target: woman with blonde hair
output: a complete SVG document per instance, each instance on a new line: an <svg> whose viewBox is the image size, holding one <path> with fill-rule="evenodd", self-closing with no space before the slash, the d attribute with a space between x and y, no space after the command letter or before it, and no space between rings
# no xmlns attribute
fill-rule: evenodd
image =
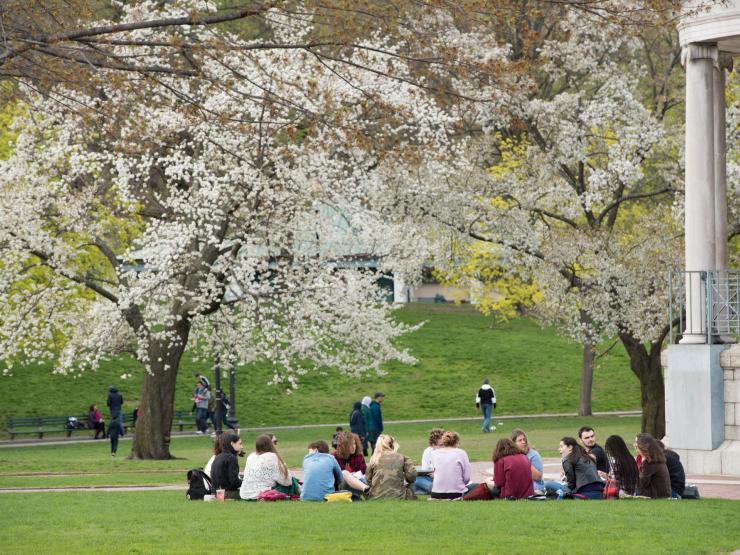
<svg viewBox="0 0 740 555"><path fill-rule="evenodd" d="M431 460L434 470L434 475L431 494L432 499L455 499L462 498L467 490L467 485L471 477L471 467L467 453L458 447L460 438L456 432L447 431L441 436L439 447L432 452Z"/></svg>
<svg viewBox="0 0 740 555"><path fill-rule="evenodd" d="M377 439L375 449L368 465L365 477L369 486L368 499L415 499L413 487L417 474L414 464L409 458L397 452L399 445L393 437L382 433Z"/></svg>
<svg viewBox="0 0 740 555"><path fill-rule="evenodd" d="M255 451L247 457L243 478L239 493L242 500L256 500L261 492L281 486L289 489L293 484L293 479L285 463L278 453L271 435L267 434L257 437L255 444Z"/></svg>

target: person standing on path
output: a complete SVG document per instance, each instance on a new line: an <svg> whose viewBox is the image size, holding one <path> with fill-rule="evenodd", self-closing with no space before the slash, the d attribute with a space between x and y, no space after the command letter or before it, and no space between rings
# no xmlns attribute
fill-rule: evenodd
<svg viewBox="0 0 740 555"><path fill-rule="evenodd" d="M365 438L363 442L363 454L366 458L368 455L369 436L370 428L370 406L372 399L368 396L364 396L361 402L361 411L363 416L365 420L365 428L367 433Z"/></svg>
<svg viewBox="0 0 740 555"><path fill-rule="evenodd" d="M488 378L485 378L482 385L479 389L476 398L476 408L480 408L483 413L483 421L482 430L485 434L490 432L490 423L493 410L496 406L496 399L495 390L490 386Z"/></svg>
<svg viewBox="0 0 740 555"><path fill-rule="evenodd" d="M373 400L370 405L370 417L369 434L368 439L374 453L377 438L383 433L383 424L381 406L385 396L382 392L376 392Z"/></svg>
<svg viewBox="0 0 740 555"><path fill-rule="evenodd" d="M354 403L352 412L350 414L350 428L351 432L358 435L363 445L363 450L366 451L367 441L367 430L365 418L362 411L362 405L360 401ZM366 456L365 452L362 454Z"/></svg>
<svg viewBox="0 0 740 555"><path fill-rule="evenodd" d="M192 399L195 405L196 417L197 434L203 434L207 432L208 426L206 417L207 413L210 396L210 392L205 384L203 383L203 379L199 377L193 394Z"/></svg>
<svg viewBox="0 0 740 555"><path fill-rule="evenodd" d="M117 388L111 385L109 388L109 394L107 400L107 405L109 408L111 418L111 422L115 416L119 417L119 423L121 423L121 411L123 402L123 398L121 394L117 389Z"/></svg>

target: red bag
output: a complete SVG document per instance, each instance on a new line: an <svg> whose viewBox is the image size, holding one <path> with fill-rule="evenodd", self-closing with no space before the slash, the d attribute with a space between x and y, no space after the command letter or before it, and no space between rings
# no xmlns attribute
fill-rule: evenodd
<svg viewBox="0 0 740 555"><path fill-rule="evenodd" d="M619 486L616 480L610 477L606 482L602 492L602 499L619 499Z"/></svg>
<svg viewBox="0 0 740 555"><path fill-rule="evenodd" d="M475 488L471 490L464 496L463 501L489 500L493 499L489 488L486 483L479 483Z"/></svg>
<svg viewBox="0 0 740 555"><path fill-rule="evenodd" d="M257 498L259 502L260 501L268 502L290 500L291 496L273 489L269 489L260 493Z"/></svg>

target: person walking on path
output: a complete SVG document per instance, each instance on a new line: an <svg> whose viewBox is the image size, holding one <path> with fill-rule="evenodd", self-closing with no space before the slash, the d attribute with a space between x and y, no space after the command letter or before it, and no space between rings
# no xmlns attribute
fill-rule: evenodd
<svg viewBox="0 0 740 555"><path fill-rule="evenodd" d="M117 388L111 385L109 388L109 394L107 400L107 405L109 408L111 419L112 421L114 417L118 416L120 421L123 398L121 394L117 389Z"/></svg>
<svg viewBox="0 0 740 555"><path fill-rule="evenodd" d="M350 414L350 428L351 432L358 435L362 443L363 449L363 455L366 456L367 440L367 430L365 418L362 412L362 405L360 401L354 403L352 412Z"/></svg>
<svg viewBox="0 0 740 555"><path fill-rule="evenodd" d="M490 423L493 410L496 406L496 399L495 390L490 386L488 378L485 378L482 385L479 389L476 398L476 408L481 408L483 415L483 421L482 430L485 434L490 432Z"/></svg>
<svg viewBox="0 0 740 555"><path fill-rule="evenodd" d="M124 429L118 415L114 415L108 429L108 435L110 439L111 449L111 456L114 457L116 456L119 439L120 436L124 435Z"/></svg>
<svg viewBox="0 0 740 555"><path fill-rule="evenodd" d="M364 396L361 402L361 408L362 414L365 420L365 428L367 433L365 438L363 442L363 454L366 458L368 455L369 436L370 430L370 407L372 400L369 396Z"/></svg>
<svg viewBox="0 0 740 555"><path fill-rule="evenodd" d="M203 382L203 378L199 376L192 398L195 405L197 434L203 434L207 432L208 426L206 418L210 396L210 392Z"/></svg>
<svg viewBox="0 0 740 555"><path fill-rule="evenodd" d="M376 392L374 400L370 404L369 442L374 452L377 439L383 432L383 424L381 406L385 396L382 392Z"/></svg>

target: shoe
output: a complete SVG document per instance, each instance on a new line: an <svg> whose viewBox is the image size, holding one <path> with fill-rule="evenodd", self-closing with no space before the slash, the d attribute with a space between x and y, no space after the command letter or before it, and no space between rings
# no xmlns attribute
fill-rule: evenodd
<svg viewBox="0 0 740 555"><path fill-rule="evenodd" d="M114 457L117 455L114 453L112 453L111 456Z"/></svg>
<svg viewBox="0 0 740 555"><path fill-rule="evenodd" d="M195 432L197 433L196 434L200 435L204 434L204 432L200 430L199 430Z"/></svg>

